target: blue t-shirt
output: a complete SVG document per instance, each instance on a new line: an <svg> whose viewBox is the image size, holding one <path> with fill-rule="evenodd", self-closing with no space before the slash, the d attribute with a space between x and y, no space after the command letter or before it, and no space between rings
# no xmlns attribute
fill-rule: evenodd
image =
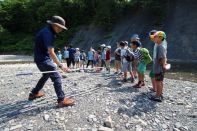
<svg viewBox="0 0 197 131"><path fill-rule="evenodd" d="M69 54L69 58L73 58L74 60L75 56L74 54L76 53L76 50L73 48L68 48Z"/></svg>
<svg viewBox="0 0 197 131"><path fill-rule="evenodd" d="M60 62L62 61L62 54L57 54L57 57Z"/></svg>
<svg viewBox="0 0 197 131"><path fill-rule="evenodd" d="M48 48L54 48L54 44L53 43L55 39L56 34L53 30L51 26L47 26L49 27L46 27L40 30L37 34L35 39L34 54L34 61L37 63L47 61L49 60L50 61L52 60L49 53L48 52Z"/></svg>
<svg viewBox="0 0 197 131"><path fill-rule="evenodd" d="M67 51L64 51L64 58L69 58L69 51L65 50Z"/></svg>
<svg viewBox="0 0 197 131"><path fill-rule="evenodd" d="M104 50L102 50L101 55L101 60L105 60L106 58L106 51Z"/></svg>
<svg viewBox="0 0 197 131"><path fill-rule="evenodd" d="M93 60L94 59L94 55L92 51L89 51L88 54L88 60Z"/></svg>

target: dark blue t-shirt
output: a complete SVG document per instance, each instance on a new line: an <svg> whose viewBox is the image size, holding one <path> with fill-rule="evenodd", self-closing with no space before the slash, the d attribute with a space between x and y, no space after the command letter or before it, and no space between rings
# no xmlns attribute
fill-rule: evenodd
<svg viewBox="0 0 197 131"><path fill-rule="evenodd" d="M48 52L48 48L54 48L54 44L53 43L55 39L56 34L53 30L51 26L47 26L49 27L46 27L40 30L37 34L35 40L34 55L34 61L37 63L46 61L51 60L50 54Z"/></svg>
<svg viewBox="0 0 197 131"><path fill-rule="evenodd" d="M76 51L74 48L70 48L66 49L69 51L69 58L74 58L74 53L75 55Z"/></svg>

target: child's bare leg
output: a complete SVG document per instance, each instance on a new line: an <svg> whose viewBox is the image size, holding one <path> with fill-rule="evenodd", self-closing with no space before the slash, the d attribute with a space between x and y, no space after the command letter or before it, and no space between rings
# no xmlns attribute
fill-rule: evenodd
<svg viewBox="0 0 197 131"><path fill-rule="evenodd" d="M156 81L156 96L160 97L162 95L163 87L163 81Z"/></svg>
<svg viewBox="0 0 197 131"><path fill-rule="evenodd" d="M155 78L152 78L151 80L154 92L155 90L156 92L156 83Z"/></svg>

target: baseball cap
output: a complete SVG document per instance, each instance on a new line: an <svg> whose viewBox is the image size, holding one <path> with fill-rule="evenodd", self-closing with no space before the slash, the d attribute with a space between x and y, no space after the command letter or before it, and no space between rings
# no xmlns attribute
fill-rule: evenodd
<svg viewBox="0 0 197 131"><path fill-rule="evenodd" d="M165 32L161 31L157 31L154 35L154 37L157 36L161 37L165 39L166 39L166 35Z"/></svg>

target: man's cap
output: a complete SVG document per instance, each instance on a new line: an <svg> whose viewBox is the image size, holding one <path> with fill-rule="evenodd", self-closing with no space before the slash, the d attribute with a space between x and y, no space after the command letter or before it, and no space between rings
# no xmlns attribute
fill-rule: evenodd
<svg viewBox="0 0 197 131"><path fill-rule="evenodd" d="M50 24L54 24L58 26L63 29L67 30L67 28L65 26L65 21L62 17L58 16L52 16L51 20L47 20L47 23Z"/></svg>
<svg viewBox="0 0 197 131"><path fill-rule="evenodd" d="M161 37L165 39L166 39L166 35L165 32L161 31L157 31L154 35L154 37L157 36Z"/></svg>

